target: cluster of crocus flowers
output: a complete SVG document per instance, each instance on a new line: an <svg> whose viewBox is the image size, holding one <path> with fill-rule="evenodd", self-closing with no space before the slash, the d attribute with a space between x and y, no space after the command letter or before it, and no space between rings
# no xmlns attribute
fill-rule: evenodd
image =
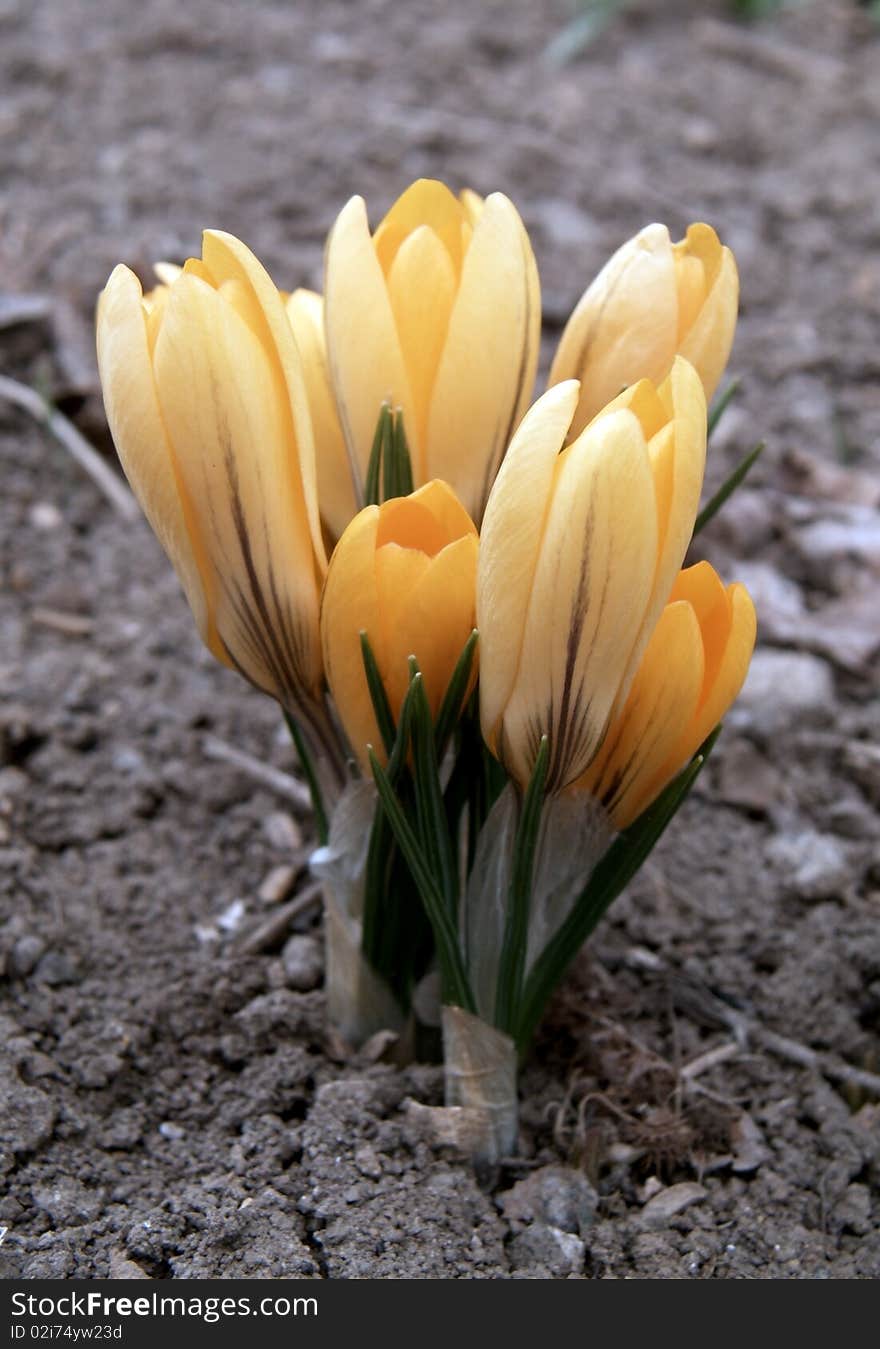
<svg viewBox="0 0 880 1349"><path fill-rule="evenodd" d="M441 183L420 180L405 191L373 232L361 197L345 205L327 239L323 293L278 290L249 249L226 233L206 231L202 258L157 268L160 283L146 294L128 268L117 267L98 303L98 354L108 419L127 476L180 578L205 643L216 656L283 705L319 806L332 819L321 874L334 877L332 930L351 947L328 968L351 973L360 959L408 1013L419 981L438 961L448 1004L474 1016L464 930L482 930L462 918L476 865L498 918L498 1000L482 1029L512 1045L524 1035L579 926L584 894L597 914L609 899L591 893L593 857L565 914L554 897L556 933L541 954L525 957L540 837L586 805L640 858L639 828L673 812L699 766L695 756L740 689L754 644L755 612L742 586L724 585L707 563L686 566L706 465L707 409L732 347L738 286L734 257L707 225L694 224L677 244L662 225L651 225L618 251L583 295L561 337L546 392L532 404L540 334L540 285L528 236L514 205L503 195L453 194ZM457 1056L471 1024L458 1020L447 1037ZM491 835L505 808L513 829L494 846ZM424 904L421 929L411 913Z"/></svg>

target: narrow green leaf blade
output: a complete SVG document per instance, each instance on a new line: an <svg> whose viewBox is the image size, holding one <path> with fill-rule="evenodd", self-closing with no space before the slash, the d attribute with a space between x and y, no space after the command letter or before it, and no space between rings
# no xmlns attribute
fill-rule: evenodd
<svg viewBox="0 0 880 1349"><path fill-rule="evenodd" d="M411 455L406 434L402 409L398 409L394 426L394 430L398 480L399 489L398 494L402 496L411 494L414 489Z"/></svg>
<svg viewBox="0 0 880 1349"><path fill-rule="evenodd" d="M695 537L708 524L743 481L765 448L765 442L759 442L731 474L698 515L695 524L693 533Z"/></svg>
<svg viewBox="0 0 880 1349"><path fill-rule="evenodd" d="M458 883L454 848L448 825L435 748L435 736L430 709L422 678L419 674L410 682L413 694L412 731L416 792L423 849L439 881L453 924L457 931L458 915Z"/></svg>
<svg viewBox="0 0 880 1349"><path fill-rule="evenodd" d="M378 505L380 501L380 488L382 464L389 437L389 423L391 415L390 406L383 402L378 418L370 453L364 491L366 505Z"/></svg>
<svg viewBox="0 0 880 1349"><path fill-rule="evenodd" d="M474 999L470 987L456 933L443 897L435 882L415 834L400 805L393 788L374 753L370 749L370 761L379 796L398 845L406 861L417 887L433 930L447 999L469 1011L475 1011Z"/></svg>
<svg viewBox="0 0 880 1349"><path fill-rule="evenodd" d="M360 642L365 675L377 723L387 754L391 755L396 735L394 719L380 673L366 631L360 631Z"/></svg>
<svg viewBox="0 0 880 1349"><path fill-rule="evenodd" d="M462 706L466 696L473 666L479 632L474 628L468 639L457 662L439 710L435 726L435 736L438 760L442 757L452 733L461 716Z"/></svg>

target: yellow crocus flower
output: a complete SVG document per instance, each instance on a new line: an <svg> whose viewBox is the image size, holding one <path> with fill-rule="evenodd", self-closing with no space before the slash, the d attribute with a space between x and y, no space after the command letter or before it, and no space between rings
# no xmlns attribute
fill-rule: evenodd
<svg viewBox="0 0 880 1349"><path fill-rule="evenodd" d="M277 289L252 253L230 234L206 230L201 259L190 259L182 270L167 266L160 274L167 282L145 297L138 279L125 265L116 267L99 299L97 319L98 362L109 424L125 473L149 521L177 571L204 640L215 655L296 713L319 696L322 674L318 620L320 586L326 566L317 502L314 446L301 360Z"/></svg>
<svg viewBox="0 0 880 1349"><path fill-rule="evenodd" d="M587 791L602 802L617 829L623 829L651 804L723 717L742 687L755 643L756 615L749 593L740 583L725 587L709 563L701 562L681 572L642 659L624 708L610 727L601 748L586 774L574 784L574 790Z"/></svg>
<svg viewBox="0 0 880 1349"><path fill-rule="evenodd" d="M384 400L402 408L416 486L438 477L449 483L473 519L480 520L491 484L513 431L528 404L534 382L540 332L540 292L534 256L520 217L508 198L497 192L482 201L472 192L457 200L441 182L420 179L404 192L371 236L363 198L353 197L338 216L327 243L325 275L326 332L331 378L360 499L378 416Z"/></svg>
<svg viewBox="0 0 880 1349"><path fill-rule="evenodd" d="M581 397L570 433L572 439L624 387L643 377L658 382L664 379L676 354L686 357L700 375L707 401L711 400L726 365L733 341L738 303L738 275L734 256L708 224L691 224L684 239L673 245L666 225L651 224L621 247L610 259L580 299L564 330L551 367L550 384L574 377L581 381Z"/></svg>
<svg viewBox="0 0 880 1349"><path fill-rule="evenodd" d="M643 652L675 580L693 530L705 463L706 407L699 376L680 357L659 389L644 380L615 401L563 449L580 398L579 383L570 380L552 387L526 415L512 441L491 494L482 528L477 587L477 621L481 636L481 724L488 745L523 787L529 781L542 736L550 738L547 791L558 791L582 775L598 751L611 718L623 702Z"/></svg>
<svg viewBox="0 0 880 1349"><path fill-rule="evenodd" d="M382 757L382 746L364 673L360 634L367 633L395 720L398 716L410 681L409 656L416 656L432 713L435 717L464 646L473 629L478 539L474 524L447 484L434 480L411 495L364 508L351 522L333 553L323 594L321 620L324 661L329 687L352 749L369 775L368 744Z"/></svg>

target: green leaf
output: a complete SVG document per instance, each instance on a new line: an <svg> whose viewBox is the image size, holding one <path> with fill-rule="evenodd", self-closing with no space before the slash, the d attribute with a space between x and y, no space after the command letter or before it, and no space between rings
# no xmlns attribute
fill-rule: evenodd
<svg viewBox="0 0 880 1349"><path fill-rule="evenodd" d="M411 455L405 430L404 419L402 410L398 409L394 421L393 430L394 452L396 467L397 490L395 495L402 496L411 494L414 488L411 459Z"/></svg>
<svg viewBox="0 0 880 1349"><path fill-rule="evenodd" d="M475 1005L454 926L443 896L438 888L415 834L379 761L370 748L370 761L379 796L398 845L405 859L419 892L433 930L444 987L444 999L469 1011L475 1011Z"/></svg>
<svg viewBox="0 0 880 1349"><path fill-rule="evenodd" d="M392 413L389 404L385 401L380 409L370 453L364 491L365 505L378 505L380 501L380 489L382 462L387 456L387 448L390 442Z"/></svg>
<svg viewBox="0 0 880 1349"><path fill-rule="evenodd" d="M440 886L456 930L458 921L458 886L454 847L450 834L436 756L434 727L422 677L417 672L412 678L410 688L413 694L411 730L415 773L415 786L422 847L431 864L432 870L439 878Z"/></svg>
<svg viewBox="0 0 880 1349"><path fill-rule="evenodd" d="M525 966L533 871L549 760L549 739L543 735L531 779L523 800L514 846L510 887L497 983L494 1023L501 1030L511 1032L515 1024L521 997Z"/></svg>
<svg viewBox="0 0 880 1349"><path fill-rule="evenodd" d="M528 1046L548 999L562 977L569 963L607 910L640 868L684 801L710 753L721 730L720 724L707 739L686 768L634 822L616 838L596 866L570 913L537 959L528 977L517 1019L515 1037L521 1053Z"/></svg>
<svg viewBox="0 0 880 1349"><path fill-rule="evenodd" d="M396 734L394 719L383 682L366 631L361 630L360 637L362 657L367 684L377 723L387 755L392 753Z"/></svg>
<svg viewBox="0 0 880 1349"><path fill-rule="evenodd" d="M710 438L727 408L739 392L741 385L741 379L734 379L723 393L717 398L709 412L707 427L707 439Z"/></svg>
<svg viewBox="0 0 880 1349"><path fill-rule="evenodd" d="M410 453L405 432L402 411L398 409L391 413L387 437L384 445L382 481L383 485L383 499L388 500L410 494L413 489L413 480Z"/></svg>
<svg viewBox="0 0 880 1349"><path fill-rule="evenodd" d="M695 524L693 533L694 537L707 525L742 482L765 448L764 442L759 442L757 446L748 454L698 514Z"/></svg>
<svg viewBox="0 0 880 1349"><path fill-rule="evenodd" d="M283 716L295 746L308 786L315 818L316 831L321 845L326 845L329 833L328 819L316 769L304 737L296 721L286 710L282 709Z"/></svg>
<svg viewBox="0 0 880 1349"><path fill-rule="evenodd" d="M435 726L435 737L438 759L442 759L449 739L460 718L463 704L468 689L479 632L474 628L468 639L457 662L439 710Z"/></svg>

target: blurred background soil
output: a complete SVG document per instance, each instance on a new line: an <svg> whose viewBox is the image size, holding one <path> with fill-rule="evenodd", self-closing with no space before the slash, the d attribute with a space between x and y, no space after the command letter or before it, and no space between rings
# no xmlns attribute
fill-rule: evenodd
<svg viewBox="0 0 880 1349"><path fill-rule="evenodd" d="M689 805L579 962L551 1009L522 1080L522 1157L477 1180L462 1159L429 1144L408 1101L440 1101L437 1067L394 1068L379 1042L354 1059L324 1031L319 918L306 890L310 824L281 796L211 754L212 737L294 772L275 709L203 652L170 568L143 521L124 522L54 438L0 400L0 1220L5 1277L477 1277L866 1278L880 1275L880 895L877 671L880 551L880 35L862 8L845 1L796 6L761 24L734 23L725 4L634 4L583 51L554 67L543 53L573 16L568 0L240 4L221 0L0 0L0 356L4 373L50 396L96 445L109 450L95 375L91 318L96 294L118 259L138 268L197 252L201 227L222 226L251 244L280 286L320 285L323 235L349 194L364 193L374 222L416 175L510 194L528 223L542 273L548 353L572 304L609 253L646 222L708 220L736 250L743 282L742 316L731 367L743 389L713 440L708 478L715 486L759 437L768 447L752 477L700 542L727 578L747 581L759 606L761 640L747 688Z"/></svg>

